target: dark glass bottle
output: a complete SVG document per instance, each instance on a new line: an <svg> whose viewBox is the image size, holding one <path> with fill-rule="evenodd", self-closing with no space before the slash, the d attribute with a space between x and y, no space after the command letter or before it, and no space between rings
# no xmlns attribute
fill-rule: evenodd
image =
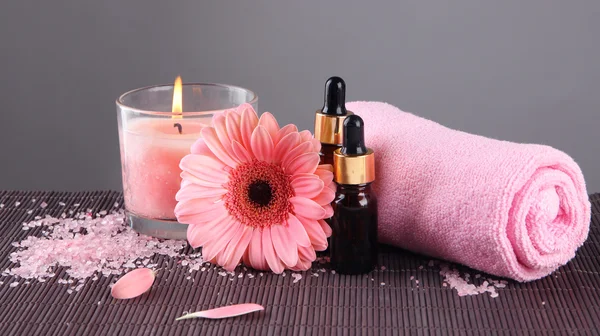
<svg viewBox="0 0 600 336"><path fill-rule="evenodd" d="M378 248L378 238L377 229L378 221L377 200L371 184L375 179L375 155L372 149L366 147L364 139L364 122L358 115L349 115L344 122L343 143L342 147L334 152L334 179L337 184L336 197L332 205L334 212L332 219L332 233L330 249L330 255L332 267L341 274L360 274L369 272L374 268L377 262Z"/></svg>
<svg viewBox="0 0 600 336"><path fill-rule="evenodd" d="M377 199L370 183L358 185L338 185L336 198L333 203L334 215L332 219L331 257L332 267L342 274L363 274L371 271L377 263L378 250L377 215Z"/></svg>

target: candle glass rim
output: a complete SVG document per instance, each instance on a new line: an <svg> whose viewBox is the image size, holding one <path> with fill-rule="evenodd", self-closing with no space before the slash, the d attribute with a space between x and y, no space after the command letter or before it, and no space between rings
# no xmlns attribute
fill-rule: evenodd
<svg viewBox="0 0 600 336"><path fill-rule="evenodd" d="M162 87L174 87L174 84L170 83L171 84L157 84L134 89L121 94L116 100L116 104L122 109L126 109L132 111L145 114L161 116L173 116L173 111L152 111L138 108L125 104L123 100L126 96L146 90ZM253 105L258 101L258 95L252 90L242 87L233 85L217 83L195 82L191 83L183 83L182 86L209 86L240 90L250 93L252 99L246 103ZM221 110L212 110L208 111L183 111L180 115L185 116L211 115L218 111L223 111Z"/></svg>

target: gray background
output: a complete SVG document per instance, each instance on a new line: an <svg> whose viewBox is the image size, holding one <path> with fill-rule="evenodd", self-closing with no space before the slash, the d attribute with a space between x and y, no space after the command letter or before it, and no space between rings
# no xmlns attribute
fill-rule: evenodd
<svg viewBox="0 0 600 336"><path fill-rule="evenodd" d="M0 144L0 189L51 189L60 190L121 189L121 180L114 99L122 92L141 86L171 82L178 73L187 81L221 82L248 87L259 93L259 109L274 112L282 124L291 122L312 130L313 113L322 103L323 82L331 75L340 75L348 82L349 100L382 100L454 128L510 141L544 143L568 152L583 168L590 192L600 191L598 114L600 109L600 1L552 1L546 0L454 1L156 1L7 0L0 5Z"/></svg>

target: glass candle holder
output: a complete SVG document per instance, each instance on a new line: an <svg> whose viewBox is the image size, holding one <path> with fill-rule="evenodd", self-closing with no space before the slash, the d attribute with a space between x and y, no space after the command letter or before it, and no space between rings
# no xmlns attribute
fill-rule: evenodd
<svg viewBox="0 0 600 336"><path fill-rule="evenodd" d="M243 88L227 85L203 83L182 85L182 98L183 108L180 114L169 112L172 108L174 85L161 85L137 89L121 95L116 102L117 108L125 210L128 224L139 233L166 239L186 239L187 224L177 222L174 213L176 203L175 196L180 187L181 181L179 163L184 156L190 153L190 147L199 137L201 128L211 125L212 115L226 109L234 108L244 103L250 103L256 111L258 98L254 92Z"/></svg>

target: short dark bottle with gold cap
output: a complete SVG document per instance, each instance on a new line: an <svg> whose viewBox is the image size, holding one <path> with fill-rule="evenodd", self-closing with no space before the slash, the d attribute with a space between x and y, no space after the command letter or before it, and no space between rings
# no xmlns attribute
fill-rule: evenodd
<svg viewBox="0 0 600 336"><path fill-rule="evenodd" d="M335 150L340 148L342 144L343 128L343 121L351 112L346 110L345 101L346 84L342 78L334 76L329 78L326 82L325 87L324 102L324 106L316 112L315 121L315 130L314 135L322 144L320 155L321 159L321 164L333 164L333 154Z"/></svg>
<svg viewBox="0 0 600 336"><path fill-rule="evenodd" d="M378 222L377 199L371 185L375 178L375 172L374 151L365 147L364 136L364 122L359 116L351 115L344 120L344 134L342 147L334 152L334 179L338 185L335 199L333 203L334 215L332 219L332 227L333 233L331 238L330 257L332 266L339 274L361 274L369 272L374 268L377 262L378 248L378 235L377 228Z"/></svg>

